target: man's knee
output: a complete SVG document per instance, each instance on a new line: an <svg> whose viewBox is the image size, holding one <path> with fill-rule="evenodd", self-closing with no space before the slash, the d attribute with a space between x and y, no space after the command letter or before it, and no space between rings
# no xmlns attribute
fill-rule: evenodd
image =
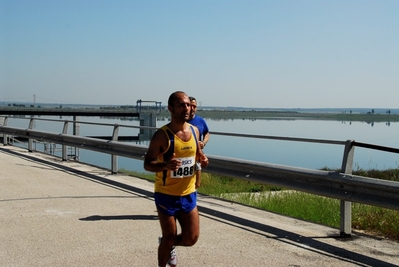
<svg viewBox="0 0 399 267"><path fill-rule="evenodd" d="M199 235L194 235L186 237L183 240L184 245L187 246L193 246L198 241Z"/></svg>
<svg viewBox="0 0 399 267"><path fill-rule="evenodd" d="M164 233L162 237L162 243L164 243L168 245L169 246L173 246L176 238L176 235L172 233L168 234L166 234Z"/></svg>

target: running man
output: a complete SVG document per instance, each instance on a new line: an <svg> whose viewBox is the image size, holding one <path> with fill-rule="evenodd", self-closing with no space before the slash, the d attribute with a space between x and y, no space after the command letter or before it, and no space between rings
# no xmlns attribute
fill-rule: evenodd
<svg viewBox="0 0 399 267"><path fill-rule="evenodd" d="M202 150L208 142L210 137L209 129L205 120L201 117L197 115L196 116L197 107L197 103L196 98L192 97L188 97L190 98L191 108L190 116L188 122L189 123L195 126L199 129L200 134L199 139L199 143Z"/></svg>
<svg viewBox="0 0 399 267"><path fill-rule="evenodd" d="M184 92L179 91L171 94L168 100L168 109L171 114L171 121L156 131L151 139L149 147L144 160L144 169L151 172L156 172L156 179L154 187L154 197L162 232L162 236L159 239L158 256L158 267L164 267L168 264L173 267L177 265L175 246L192 246L197 242L199 235L199 215L196 203L197 194L195 189L196 173L195 162L200 162L202 168L208 166L208 160L202 151L198 144L199 130L186 122L190 116L191 106L189 98ZM177 233L177 220L181 227L181 233Z"/></svg>
<svg viewBox="0 0 399 267"><path fill-rule="evenodd" d="M197 115L196 116L197 106L197 102L195 97L190 96L191 109L190 116L188 122L189 123L197 127L200 133L199 136L199 144L202 150L205 146L208 143L210 135L209 133L209 129L205 120L201 117ZM201 185L201 177L202 173L201 170L201 166L197 164L196 173L196 181L195 186L197 190Z"/></svg>

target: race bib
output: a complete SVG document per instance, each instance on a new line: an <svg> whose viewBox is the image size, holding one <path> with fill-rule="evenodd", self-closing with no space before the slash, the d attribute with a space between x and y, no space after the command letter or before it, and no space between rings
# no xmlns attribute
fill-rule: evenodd
<svg viewBox="0 0 399 267"><path fill-rule="evenodd" d="M181 178L190 177L194 175L195 169L194 167L195 163L195 157L188 157L184 158L177 158L182 161L182 164L177 171L171 171L171 175L170 173L171 178Z"/></svg>

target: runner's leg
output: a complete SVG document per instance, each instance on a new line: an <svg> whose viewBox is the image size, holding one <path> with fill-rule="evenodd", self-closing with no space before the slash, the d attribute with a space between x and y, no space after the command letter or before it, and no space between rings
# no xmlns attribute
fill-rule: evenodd
<svg viewBox="0 0 399 267"><path fill-rule="evenodd" d="M192 246L197 242L199 235L199 215L197 205L195 208L188 213L181 212L178 212L177 217L178 220L182 230L181 234L177 235L176 241L175 242L175 246Z"/></svg>
<svg viewBox="0 0 399 267"><path fill-rule="evenodd" d="M168 215L159 210L158 211L158 216L161 227L162 233L162 239L160 244L158 248L158 260L159 266L166 266L170 256L170 252L175 243L177 231L176 220L174 216Z"/></svg>

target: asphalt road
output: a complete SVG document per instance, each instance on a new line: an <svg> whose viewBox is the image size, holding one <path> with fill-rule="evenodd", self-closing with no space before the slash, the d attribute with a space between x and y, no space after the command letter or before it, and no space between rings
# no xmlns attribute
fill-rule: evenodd
<svg viewBox="0 0 399 267"><path fill-rule="evenodd" d="M0 146L0 266L8 267L45 266L157 266L157 248L160 229L153 199L153 183L138 178L121 175L111 175L109 171L91 166L71 161L64 162L53 157L8 146ZM340 230L283 216L206 196L199 196L198 204L200 212L200 239L194 247L177 247L178 266L194 267L201 266L288 266L294 267L313 266L399 266L399 243L355 233L348 239L337 238Z"/></svg>

